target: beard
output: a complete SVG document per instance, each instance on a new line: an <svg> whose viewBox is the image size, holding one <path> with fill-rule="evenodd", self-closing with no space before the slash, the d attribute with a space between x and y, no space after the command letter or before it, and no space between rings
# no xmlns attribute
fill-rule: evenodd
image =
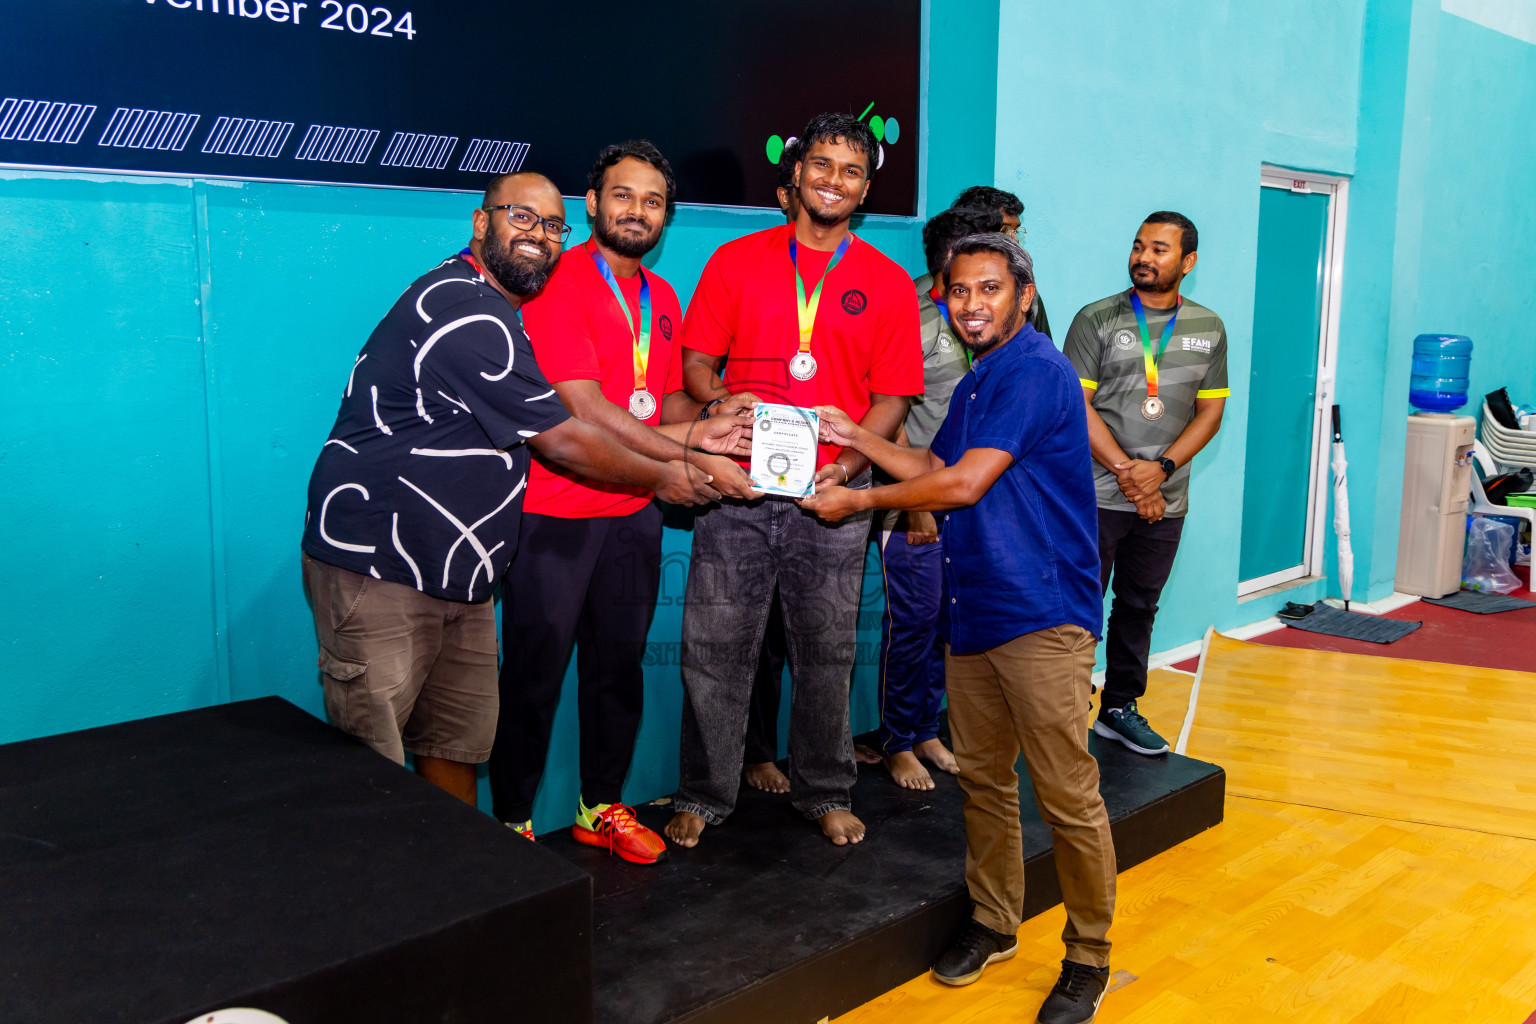
<svg viewBox="0 0 1536 1024"><path fill-rule="evenodd" d="M1133 286L1144 291L1155 293L1164 293L1171 292L1177 285L1180 279L1176 271L1171 270L1164 274L1160 274L1155 267L1145 264L1135 264L1129 271ZM1153 277L1148 281L1137 280L1136 271L1144 268L1152 271Z"/></svg>
<svg viewBox="0 0 1536 1024"><path fill-rule="evenodd" d="M808 214L812 221L823 227L830 227L845 222L851 218L853 211L842 213L824 210L821 206L821 199L809 185L800 187L798 198L798 206ZM807 199L807 192L811 194Z"/></svg>
<svg viewBox="0 0 1536 1024"><path fill-rule="evenodd" d="M955 331L956 336L964 348L975 358L987 353L1013 337L1022 327L1025 317L1025 312L1021 305L1016 305L1004 319L997 334L989 338L972 340L963 330Z"/></svg>
<svg viewBox="0 0 1536 1024"><path fill-rule="evenodd" d="M658 244L661 234L661 227L637 236L622 232L619 229L626 224L637 223L644 229L645 223L633 218L623 221L618 221L599 214L594 225L594 233L600 243L620 256L627 258L640 258L647 254Z"/></svg>
<svg viewBox="0 0 1536 1024"><path fill-rule="evenodd" d="M522 298L540 292L545 285L558 259L558 255L539 260L517 254L512 251L512 244L509 240L493 238L488 234L483 243L481 256L486 270L509 292Z"/></svg>

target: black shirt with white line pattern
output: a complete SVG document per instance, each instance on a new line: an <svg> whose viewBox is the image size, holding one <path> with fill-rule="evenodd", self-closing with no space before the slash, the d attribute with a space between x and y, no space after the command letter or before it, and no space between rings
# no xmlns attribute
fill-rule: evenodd
<svg viewBox="0 0 1536 1024"><path fill-rule="evenodd" d="M448 259L412 284L376 327L354 362L333 428L318 457L309 484L303 550L318 560L447 599L468 602L487 600L515 550L529 463L528 439L570 417L540 370L516 312L462 254Z"/></svg>

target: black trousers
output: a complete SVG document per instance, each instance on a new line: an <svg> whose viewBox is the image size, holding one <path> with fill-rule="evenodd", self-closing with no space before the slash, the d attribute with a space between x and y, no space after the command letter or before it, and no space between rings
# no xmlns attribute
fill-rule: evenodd
<svg viewBox="0 0 1536 1024"><path fill-rule="evenodd" d="M1105 644L1106 672L1102 708L1118 708L1144 695L1147 687L1147 666L1159 597L1170 573L1178 548L1184 521L1183 517L1163 519L1149 524L1135 512L1099 509L1099 551L1101 562L1101 587L1113 593Z"/></svg>
<svg viewBox="0 0 1536 1024"><path fill-rule="evenodd" d="M552 726L573 644L577 651L581 792L586 804L618 802L632 758L643 705L643 652L655 605L660 569L661 511L654 503L625 517L570 519L527 513L522 518L518 549L505 578L503 593L503 658L500 674L500 712L488 770L495 816L504 822L529 820L550 745Z"/></svg>
<svg viewBox="0 0 1536 1024"><path fill-rule="evenodd" d="M778 724L782 676L787 654L787 643L783 617L776 590L766 627L749 706L744 760L744 764L758 764L776 761L778 757Z"/></svg>

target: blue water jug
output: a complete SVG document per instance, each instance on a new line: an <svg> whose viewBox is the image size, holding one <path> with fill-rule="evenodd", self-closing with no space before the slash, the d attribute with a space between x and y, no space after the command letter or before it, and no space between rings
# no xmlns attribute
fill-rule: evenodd
<svg viewBox="0 0 1536 1024"><path fill-rule="evenodd" d="M1469 337L1454 335L1422 334L1415 338L1412 357L1409 399L1412 406L1421 411L1435 413L1449 413L1466 405L1469 383L1470 362L1473 344Z"/></svg>

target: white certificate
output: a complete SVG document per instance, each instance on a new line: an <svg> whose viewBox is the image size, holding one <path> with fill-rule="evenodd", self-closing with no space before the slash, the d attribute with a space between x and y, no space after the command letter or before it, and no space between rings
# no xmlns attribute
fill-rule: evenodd
<svg viewBox="0 0 1536 1024"><path fill-rule="evenodd" d="M754 408L753 433L750 476L754 487L767 494L797 498L808 496L812 492L818 449L819 419L814 409L779 404L761 403Z"/></svg>

